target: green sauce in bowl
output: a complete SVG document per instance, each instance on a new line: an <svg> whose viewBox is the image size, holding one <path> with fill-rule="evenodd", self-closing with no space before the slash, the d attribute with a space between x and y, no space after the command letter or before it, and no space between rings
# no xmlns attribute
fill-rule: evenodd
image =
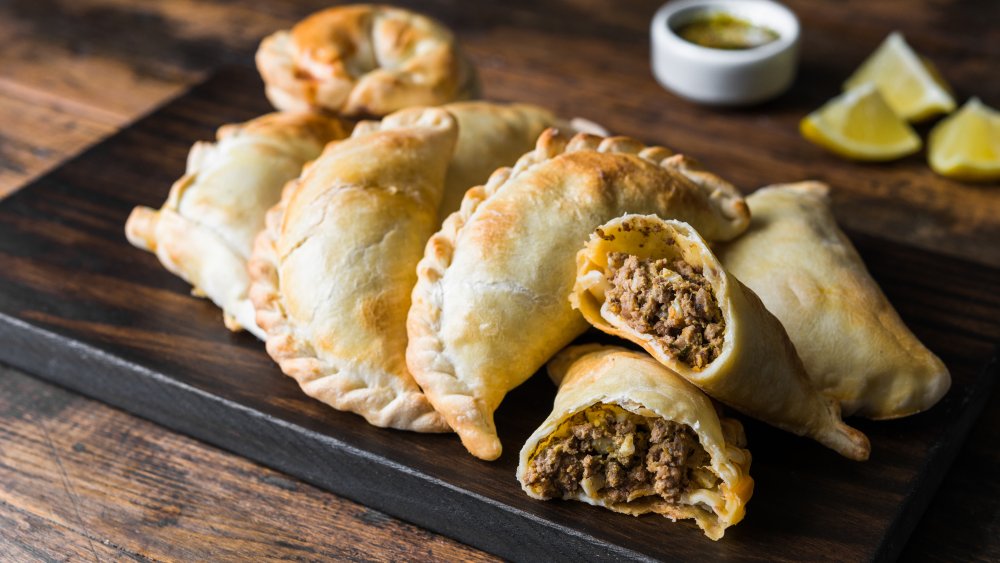
<svg viewBox="0 0 1000 563"><path fill-rule="evenodd" d="M680 37L689 42L707 48L730 50L741 50L752 49L776 41L779 37L776 32L766 27L755 25L748 21L726 12L714 12L700 15L694 19L678 26L675 31Z"/></svg>

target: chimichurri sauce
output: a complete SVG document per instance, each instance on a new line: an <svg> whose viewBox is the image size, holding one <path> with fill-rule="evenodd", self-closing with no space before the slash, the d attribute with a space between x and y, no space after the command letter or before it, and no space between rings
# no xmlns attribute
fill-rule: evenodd
<svg viewBox="0 0 1000 563"><path fill-rule="evenodd" d="M687 41L704 47L717 49L734 50L752 49L772 42L778 39L778 34L769 28L755 25L748 21L725 12L717 12L703 15L681 25L675 29L676 33Z"/></svg>

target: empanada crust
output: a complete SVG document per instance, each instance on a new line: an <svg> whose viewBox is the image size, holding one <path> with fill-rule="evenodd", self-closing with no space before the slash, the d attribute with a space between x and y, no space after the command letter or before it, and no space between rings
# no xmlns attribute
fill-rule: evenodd
<svg viewBox="0 0 1000 563"><path fill-rule="evenodd" d="M615 504L590 496L583 490L571 498L627 514L638 515L653 512L675 519L693 518L711 539L721 539L726 528L741 521L753 490L753 481L749 474L751 459L741 424L734 419L721 418L708 397L674 372L646 354L618 347L590 344L566 348L548 363L548 373L559 386L552 412L526 442L520 452L517 477L524 491L534 498L545 499L526 483L525 476L530 463L546 440L564 421L596 404L612 404L638 414L649 414L690 427L697 435L702 446L711 458L711 470L721 481L718 489L710 494L716 502L710 505L689 498L680 506L669 504L654 496L651 502L637 501Z"/></svg>
<svg viewBox="0 0 1000 563"><path fill-rule="evenodd" d="M629 214L600 225L577 257L577 273L571 301L589 323L602 331L631 341L645 349L659 361L716 399L744 413L796 434L808 436L852 459L863 460L869 457L870 445L865 435L841 422L838 404L812 384L783 326L764 306L756 295L723 269L705 241L691 225L678 220L665 220L653 215L633 215ZM680 259L699 270L711 285L725 324L723 345L720 354L702 369L696 369L682 361L653 334L639 331L625 321L607 304L608 254L621 251L644 259Z"/></svg>
<svg viewBox="0 0 1000 563"><path fill-rule="evenodd" d="M434 410L409 373L405 365L406 316L422 246L434 229L446 169L458 134L454 119L446 111L431 108L400 111L378 122L361 122L349 139L332 144L285 189L280 203L267 214L267 227L258 237L250 265L251 293L259 324L266 333L267 351L286 374L295 378L307 394L337 409L356 412L374 425L425 432L447 431L448 426Z"/></svg>
<svg viewBox="0 0 1000 563"><path fill-rule="evenodd" d="M815 181L761 188L747 199L754 216L749 230L744 236L718 247L718 255L724 266L757 294L768 309L783 323L813 382L840 402L843 412L878 419L903 417L928 409L943 397L950 386L950 374L941 360L918 341L902 320L871 276L851 242L838 227L829 207L828 187Z"/></svg>
<svg viewBox="0 0 1000 563"><path fill-rule="evenodd" d="M591 230L605 221L633 209L684 218L699 225L711 237L718 240L736 237L749 223L748 211L736 188L713 176L703 175L690 160L661 147L647 147L638 141L622 137L603 138L581 133L570 139L550 129L540 137L535 150L521 158L514 167L497 170L486 185L468 190L460 210L449 217L429 241L420 264L408 324L407 363L418 382L473 455L494 460L501 452L492 416L506 392L520 384L587 327L581 316L570 308L568 298L575 277L574 255Z"/></svg>
<svg viewBox="0 0 1000 563"><path fill-rule="evenodd" d="M528 104L505 104L483 101L454 102L441 106L456 118L459 128L459 136L445 182L445 193L438 213L442 220L459 209L465 193L469 188L485 184L491 174L498 168L512 165L524 154L533 148L538 137L546 129L564 124L554 114L543 108Z"/></svg>
<svg viewBox="0 0 1000 563"><path fill-rule="evenodd" d="M304 164L318 156L327 142L347 135L341 121L316 114L279 112L266 115L242 124L225 125L219 129L216 143L198 142L191 148L185 175L175 182L164 205L158 210L140 206L134 209L126 224L126 234L131 244L155 253L165 267L194 286L194 293L208 297L223 310L226 326L233 330L245 328L262 339L263 334L254 321L254 311L247 294L249 283L246 268L256 234L263 228L265 213L279 200L283 184L299 175Z"/></svg>
<svg viewBox="0 0 1000 563"><path fill-rule="evenodd" d="M444 25L426 16L400 8L371 4L357 4L328 8L310 15L289 30L278 31L263 40L256 54L256 62L266 86L266 94L275 107L281 109L323 109L351 117L378 117L407 107L431 106L476 96L478 88L474 68L459 51L452 34Z"/></svg>

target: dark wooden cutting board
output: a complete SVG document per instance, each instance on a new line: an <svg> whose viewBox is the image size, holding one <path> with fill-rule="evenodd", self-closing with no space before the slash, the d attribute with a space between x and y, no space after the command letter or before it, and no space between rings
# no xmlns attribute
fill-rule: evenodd
<svg viewBox="0 0 1000 563"><path fill-rule="evenodd" d="M514 476L518 450L526 437L547 416L555 390L539 375L510 394L496 416L505 454L493 464L471 458L453 435L419 435L370 427L360 417L334 411L308 398L267 357L261 344L247 334L232 334L222 326L220 312L206 301L189 296L189 286L165 272L152 255L129 247L123 235L124 221L134 204L160 206L172 181L182 173L187 152L193 141L211 138L218 124L247 119L268 109L253 69L240 67L225 71L0 204L0 359L44 378L263 463L350 498L502 556L520 559L632 558L770 560L891 558L902 547L987 397L995 372L995 343L1000 341L1000 271L868 236L852 236L879 283L913 331L948 364L954 379L952 391L928 413L893 422L851 421L871 437L873 457L863 464L849 461L813 443L746 420L756 488L746 519L718 542L707 540L693 524L618 515L579 503L533 501L523 494ZM777 169L774 180L787 178Z"/></svg>

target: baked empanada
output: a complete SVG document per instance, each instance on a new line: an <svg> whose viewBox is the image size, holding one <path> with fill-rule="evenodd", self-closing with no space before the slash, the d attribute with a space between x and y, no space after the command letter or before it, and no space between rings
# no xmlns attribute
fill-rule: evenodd
<svg viewBox="0 0 1000 563"><path fill-rule="evenodd" d="M741 521L754 488L749 472L752 457L747 450L742 425L735 419L720 417L710 399L688 382L646 354L610 346L586 345L565 349L548 364L549 375L560 385L552 412L526 442L520 454L517 476L526 494L538 499L559 498L577 500L635 516L651 512L676 520L692 518L713 541L721 538L726 528Z"/></svg>
<svg viewBox="0 0 1000 563"><path fill-rule="evenodd" d="M263 335L254 322L254 311L247 295L249 282L245 265L251 253L255 236L263 228L265 212L279 200L283 184L299 175L304 164L318 156L328 141L343 138L347 133L340 121L311 113L272 113L242 124L225 125L218 130L217 143L197 142L190 151L185 175L174 183L167 199L159 211L140 206L132 211L125 228L128 239L135 246L155 253L165 267L194 286L193 293L207 297L224 310L225 325L234 331L245 328L262 339Z"/></svg>
<svg viewBox="0 0 1000 563"><path fill-rule="evenodd" d="M568 132L583 132L607 136L603 127L583 118L561 119L548 110L529 104L506 104L483 101L465 101L447 104L442 107L452 113L459 125L459 137L446 178L445 191L439 214L442 220L459 209L465 193L469 188L485 184L493 172L499 168L515 164L519 157L533 149L538 138L545 129L552 127Z"/></svg>
<svg viewBox="0 0 1000 563"><path fill-rule="evenodd" d="M577 256L577 278L570 301L593 326L609 334L625 338L643 347L655 358L716 399L744 413L794 433L809 436L849 458L860 460L868 458L870 447L866 436L841 422L837 403L814 387L780 322L766 309L757 296L724 270L701 236L687 223L646 215L624 215L600 226Z"/></svg>
<svg viewBox="0 0 1000 563"><path fill-rule="evenodd" d="M513 165L521 156L533 148L538 137L544 130L562 124L556 116L544 108L527 104L503 104L481 101L468 101L442 105L456 118L459 128L459 136L445 183L445 192L438 215L443 219L453 212L458 210L465 193L471 187L484 184L495 170L501 167Z"/></svg>
<svg viewBox="0 0 1000 563"><path fill-rule="evenodd" d="M875 419L895 418L920 412L934 405L948 390L951 378L945 365L909 331L868 272L856 249L837 226L828 204L828 187L815 181L762 188L747 199L753 213L750 230L740 238L718 247L718 255L724 266L758 295L766 307L783 323L813 382L838 400L845 414L856 414Z"/></svg>
<svg viewBox="0 0 1000 563"><path fill-rule="evenodd" d="M444 420L435 412L407 370L405 361L407 313L422 247L435 228L445 174L458 133L454 118L446 111L432 108L404 110L377 122L359 123L349 139L330 144L319 158L305 168L300 178L288 184L278 205L268 213L266 229L258 236L250 264L251 296L257 311L257 322L266 333L266 350L286 374L296 379L305 393L335 408L361 414L372 425L427 432L448 430Z"/></svg>
<svg viewBox="0 0 1000 563"><path fill-rule="evenodd" d="M357 4L329 8L312 14L288 30L279 31L263 39L256 55L256 63L266 86L266 95L275 107L284 110L323 109L350 117L381 116L408 107L435 105L475 96L477 87L474 69L459 51L452 34L444 25L426 16L400 8L371 4Z"/></svg>
<svg viewBox="0 0 1000 563"><path fill-rule="evenodd" d="M415 378L472 454L483 459L496 459L501 451L492 416L505 394L531 376L553 355L587 328L581 316L570 308L568 298L575 280L574 255L595 227L630 209L689 220L714 240L730 239L743 231L749 221L748 210L735 187L696 168L682 156L623 137L602 138L581 133L570 139L548 129L539 139L535 150L522 157L513 168L498 169L485 185L469 189L459 211L451 215L429 242L420 264L408 324L407 362Z"/></svg>

